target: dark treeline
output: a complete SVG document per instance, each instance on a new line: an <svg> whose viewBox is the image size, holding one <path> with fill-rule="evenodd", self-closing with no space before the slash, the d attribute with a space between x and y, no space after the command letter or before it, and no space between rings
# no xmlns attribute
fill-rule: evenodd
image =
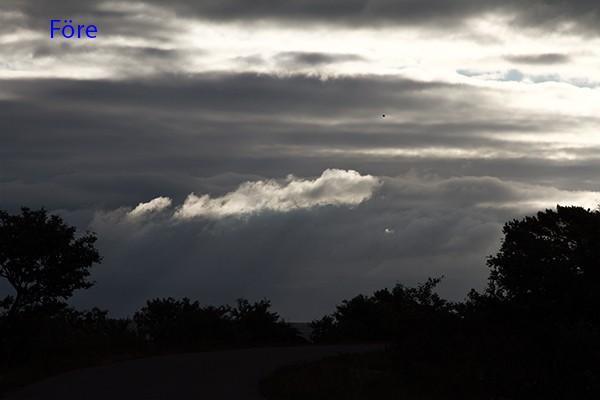
<svg viewBox="0 0 600 400"><path fill-rule="evenodd" d="M68 307L50 310L39 308L20 313L9 320L5 317L0 318L1 345L0 350L0 374L6 386L13 386L68 369L114 361L121 359L159 354L266 345L293 345L305 342L292 327L270 310L270 302L266 300L255 302L240 299L235 306L203 306L186 298L179 300L164 298L150 300L131 318L111 319L106 311L95 309L81 312Z"/></svg>
<svg viewBox="0 0 600 400"><path fill-rule="evenodd" d="M339 363L332 363L318 373L320 366L300 372L301 378L288 375L272 381L267 392L278 394L272 399L287 398L338 399L401 398L400 393L408 398L459 399L592 399L600 395L600 327L581 315L579 310L564 314L551 312L545 307L527 307L505 298L501 299L488 294L472 294L466 302L450 304L431 292L438 280L431 280L413 289L398 285L391 290L380 290L369 296L358 296L339 305L336 312L313 322L313 341L320 343L359 342L373 340L389 343L386 351L376 358L360 357L341 358ZM348 368L337 380L327 375L332 371ZM331 381L346 381L359 383L329 387ZM364 379L356 377L361 368L365 374ZM289 386L289 380L302 384ZM320 381L324 386L311 386Z"/></svg>
<svg viewBox="0 0 600 400"><path fill-rule="evenodd" d="M192 302L186 298L179 300L165 298L151 300L131 318L117 319L109 317L107 311L97 309L79 311L66 307L50 312L40 309L23 313L9 322L6 318L2 319L2 354L4 360L16 365L39 361L41 356L52 362L60 358L69 359L104 356L111 354L141 354L151 352L189 351L228 346L250 346L266 344L293 344L301 341L295 330L275 313L270 311L270 303L265 300L253 303L240 298L236 306L203 307L197 302Z"/></svg>
<svg viewBox="0 0 600 400"><path fill-rule="evenodd" d="M600 393L600 211L561 206L506 223L500 251L486 260L490 273L487 287L482 292L472 290L462 302L448 302L434 291L442 278L431 278L416 287L398 285L343 301L332 314L312 322L314 343L379 341L390 344L384 353L341 357L281 371L263 383L263 392L273 399L359 399L382 398L465 399L592 399ZM0 327L1 385L20 379L30 380L68 368L133 356L244 346L302 343L297 332L272 311L267 300L252 303L242 299L234 306L205 306L188 299L153 299L128 319L112 319L104 310L76 311L65 305L74 290L90 287L89 268L102 260L94 247L95 235L88 233L77 238L74 229L45 211L22 210L18 216L0 212L0 273L12 286L16 293L0 301Z"/></svg>
<svg viewBox="0 0 600 400"><path fill-rule="evenodd" d="M61 218L49 215L44 209L35 211L24 208L20 214L12 215L0 211L0 275L14 288L14 294L0 300L0 388L28 382L67 369L128 358L162 353L264 345L287 345L305 342L293 328L272 311L269 300L251 302L240 298L234 306L205 306L186 298L179 300L168 298L150 300L130 318L118 319L109 317L108 312L98 309L79 311L67 306L67 300L75 290L89 288L94 283L89 280L89 269L102 261L95 247L96 237L91 232L77 238L74 227L67 226Z"/></svg>
<svg viewBox="0 0 600 400"><path fill-rule="evenodd" d="M471 291L463 302L452 303L440 298L433 290L441 279L431 279L413 289L397 284L392 290L385 289L368 296L360 295L342 302L334 313L313 322L313 341L320 343L374 340L390 343L389 348L380 355L345 357L281 372L264 383L264 391L273 399L355 399L388 398L465 399L594 399L600 395L600 212L574 207L559 207L555 210L547 210L536 215L508 222L503 228L504 238L499 252L486 260L491 273L484 292Z"/></svg>
<svg viewBox="0 0 600 400"><path fill-rule="evenodd" d="M145 307L136 313L133 319L138 335L155 348L162 351L206 349L215 346L239 346L275 344L295 344L305 342L298 335L298 331L280 319L278 314L270 311L271 304L267 299L252 303L244 299L240 299L235 307L227 306L214 307L210 306L203 307L197 302L190 302L189 298L178 301L171 298L148 301Z"/></svg>

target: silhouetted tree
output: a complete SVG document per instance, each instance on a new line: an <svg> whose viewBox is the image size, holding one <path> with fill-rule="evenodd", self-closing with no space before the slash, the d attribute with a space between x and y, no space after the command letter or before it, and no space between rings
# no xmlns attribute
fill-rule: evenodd
<svg viewBox="0 0 600 400"><path fill-rule="evenodd" d="M253 303L243 299L238 299L236 307L232 308L231 313L238 342L248 344L281 343L291 343L300 341L297 330L283 321L277 313L270 311L271 305L270 300L263 300Z"/></svg>
<svg viewBox="0 0 600 400"><path fill-rule="evenodd" d="M558 206L556 210L547 210L519 220L515 219L505 224L503 229L504 237L499 252L488 259L487 263L491 270L487 295L519 308L562 318L576 319L581 318L598 320L598 308L600 304L600 211L593 211L579 207L564 207Z"/></svg>
<svg viewBox="0 0 600 400"><path fill-rule="evenodd" d="M15 294L4 299L2 303L7 310L9 318L22 311L42 307L48 308L63 303L77 289L88 288L93 284L87 280L90 268L94 263L98 263L102 260L94 245L97 239L95 235L89 233L79 238L75 238L76 228L67 225L59 216L49 215L43 208L37 211L22 207L21 213L14 216L0 210L0 276L4 277L14 288Z"/></svg>
<svg viewBox="0 0 600 400"><path fill-rule="evenodd" d="M192 302L187 298L180 300L169 298L148 300L144 307L134 314L134 318L139 334L152 344L162 349L174 348L179 349L193 349L209 344L216 344L231 341L232 332L229 306L215 307L211 306L203 307L196 301Z"/></svg>
<svg viewBox="0 0 600 400"><path fill-rule="evenodd" d="M253 303L243 299L238 300L236 307L224 306L217 307L211 306L202 307L197 301L192 302L186 298L179 300L171 298L149 300L142 309L135 313L134 318L139 334L151 344L162 350L191 350L214 345L245 345L285 343L293 343L299 340L297 330L281 320L278 314L270 311L270 301L264 300Z"/></svg>
<svg viewBox="0 0 600 400"><path fill-rule="evenodd" d="M418 323L443 319L452 315L453 306L433 291L442 278L429 278L426 282L413 287L407 287L398 283L392 290L386 289L377 291L371 296L359 295L349 300L344 300L331 316L326 316L312 323L313 331L312 338L316 341L361 340L375 340L395 338L408 328L412 328Z"/></svg>

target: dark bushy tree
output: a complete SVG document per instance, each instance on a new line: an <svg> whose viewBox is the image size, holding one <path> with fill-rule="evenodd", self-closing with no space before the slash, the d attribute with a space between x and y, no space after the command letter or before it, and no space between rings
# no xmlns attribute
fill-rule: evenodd
<svg viewBox="0 0 600 400"><path fill-rule="evenodd" d="M253 303L243 299L238 299L236 307L231 310L231 313L235 328L237 340L242 343L252 344L283 343L292 343L300 341L297 330L283 321L277 313L270 311L271 305L270 300L263 300Z"/></svg>
<svg viewBox="0 0 600 400"><path fill-rule="evenodd" d="M162 350L189 350L218 345L245 345L287 343L293 343L298 342L298 332L288 324L281 320L278 314L270 311L271 304L267 300L251 303L243 299L238 300L236 307L224 306L217 307L211 306L202 307L197 301L193 302L186 298L179 300L171 298L149 300L140 311L135 314L134 318L139 334L151 344Z"/></svg>
<svg viewBox="0 0 600 400"><path fill-rule="evenodd" d="M187 297L180 300L170 298L158 299L148 301L142 309L135 313L134 318L139 335L160 349L176 348L181 349L191 349L213 344L227 343L231 341L232 333L229 314L231 309L227 306L219 307L201 307L197 301L191 302Z"/></svg>
<svg viewBox="0 0 600 400"><path fill-rule="evenodd" d="M536 215L510 221L503 226L504 237L499 251L487 260L490 273L488 288L482 293L471 291L466 302L457 307L463 322L460 327L464 332L458 338L469 343L473 365L483 372L489 389L508 398L558 398L597 398L600 391L600 372L598 368L600 357L600 316L597 311L600 306L600 211L574 207L557 206L556 210L540 211Z"/></svg>
<svg viewBox="0 0 600 400"><path fill-rule="evenodd" d="M407 287L398 283L392 290L386 289L377 291L371 296L359 295L349 300L344 300L333 314L325 317L312 323L313 331L312 339L317 341L357 340L385 340L396 337L402 333L405 329L414 327L417 322L434 321L447 318L452 316L452 304L442 299L433 291L442 278L429 278L426 282L415 287Z"/></svg>
<svg viewBox="0 0 600 400"><path fill-rule="evenodd" d="M31 310L37 307L48 307L63 303L77 289L88 288L93 284L88 281L89 269L93 264L101 261L101 257L94 246L97 239L92 233L76 238L76 228L67 225L59 216L49 214L43 209L35 211L24 207L20 214L12 215L0 210L0 276L4 277L14 288L16 295L5 298L2 302L7 309L9 317L26 310Z"/></svg>
<svg viewBox="0 0 600 400"><path fill-rule="evenodd" d="M600 307L600 210L593 211L579 207L564 207L558 206L556 210L547 210L525 218L508 222L503 228L504 238L499 252L488 259L487 263L491 270L488 289L486 295L523 310L554 317L573 320L582 319L599 322L598 308Z"/></svg>

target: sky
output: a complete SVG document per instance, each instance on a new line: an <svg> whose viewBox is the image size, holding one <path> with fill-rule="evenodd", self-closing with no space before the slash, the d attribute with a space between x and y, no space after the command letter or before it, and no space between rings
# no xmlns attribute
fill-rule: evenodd
<svg viewBox="0 0 600 400"><path fill-rule="evenodd" d="M342 299L401 283L412 285L443 274L439 293L452 300L462 300L471 288L482 289L489 273L484 260L499 248L503 222L562 204L596 208L600 201L598 174L600 167L600 3L595 1L537 0L255 0L157 1L1 0L0 15L0 208L15 213L22 206L48 209L79 229L96 233L103 263L93 268L94 288L76 294L71 303L78 307L100 306L119 316L130 315L150 298L186 296L206 304L232 303L236 298L268 299L286 320L307 321L331 312ZM98 26L96 39L49 39L49 20L55 18ZM8 286L0 282L0 292L11 293Z"/></svg>

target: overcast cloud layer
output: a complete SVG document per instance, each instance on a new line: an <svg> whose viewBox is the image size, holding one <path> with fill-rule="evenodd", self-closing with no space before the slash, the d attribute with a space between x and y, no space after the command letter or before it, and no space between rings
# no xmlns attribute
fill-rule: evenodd
<svg viewBox="0 0 600 400"><path fill-rule="evenodd" d="M498 249L502 222L557 204L576 204L594 208L599 202L600 54L600 4L590 1L392 0L208 1L5 1L0 2L0 208L15 212L20 206L47 207L81 229L96 231L105 262L94 271L95 287L73 299L75 305L107 307L117 315L128 315L152 296L189 296L208 303L232 302L236 297L269 298L287 319L306 320L330 311L342 298L401 282L413 284L430 276L446 275L440 292L453 299L461 299L471 287L481 288L486 278L485 257ZM49 18L66 18L99 25L98 39L85 41L49 40Z"/></svg>

